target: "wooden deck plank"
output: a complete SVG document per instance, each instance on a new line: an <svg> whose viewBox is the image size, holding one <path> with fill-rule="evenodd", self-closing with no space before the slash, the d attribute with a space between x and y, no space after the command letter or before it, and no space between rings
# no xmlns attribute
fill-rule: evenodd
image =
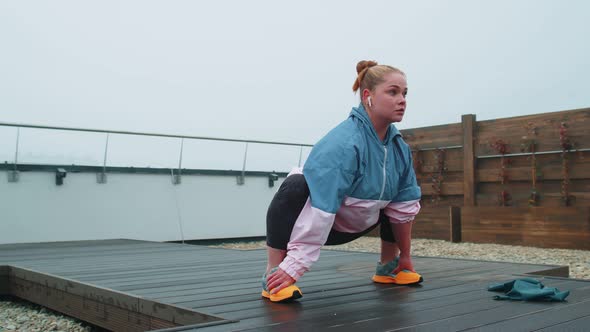
<svg viewBox="0 0 590 332"><path fill-rule="evenodd" d="M538 330L536 331L541 332L561 332L565 331L572 332L584 332L589 330L590 324L590 315L587 315L564 323L554 325L549 327Z"/></svg>
<svg viewBox="0 0 590 332"><path fill-rule="evenodd" d="M137 269L133 271L129 271L125 269L119 270L100 271L89 273L82 271L81 272L67 273L67 276L87 281L116 280L123 280L132 279L149 273L151 275L166 275L173 271L176 272L175 275L180 275L184 274L191 275L198 277L208 274L217 273L224 267L233 269L239 273L252 272L261 275L266 265L266 260L259 257L254 262L261 262L257 265L251 261L234 261L229 268L227 263L208 264L204 265L201 263L197 266L188 266L168 268L169 267L153 267ZM347 270L362 269L366 268L367 266L348 267ZM375 265L371 262L371 266Z"/></svg>
<svg viewBox="0 0 590 332"><path fill-rule="evenodd" d="M339 328L343 326L357 330L405 329L414 328L426 322L432 323L427 330L431 331L439 328L439 322L447 320L452 317L462 316L464 317L469 315L475 318L477 325L481 318L490 316L498 309L502 309L507 304L489 300L489 295L485 296L480 292L474 292L471 297L465 297L459 302L450 304L445 301L440 302L438 307L428 308L431 303L420 303L424 305L402 305L402 308L397 308L396 312L392 313L391 309L382 311L372 312L372 315L367 317L366 312L354 315L355 311L349 310L345 313L348 317L340 321L332 320L320 320L322 323L316 326L327 330ZM522 309L527 312L534 309L521 306L513 310ZM474 322L466 322L460 319L459 322L464 323L469 327ZM450 325L450 331L457 330L456 326ZM493 316L492 319L497 320L499 316ZM499 331L511 330L508 327ZM512 327L522 328L521 326L513 325ZM368 309L375 306L369 306ZM493 329L495 332L499 329Z"/></svg>
<svg viewBox="0 0 590 332"><path fill-rule="evenodd" d="M373 296L366 296L366 293L361 295L353 296L332 297L330 301L321 301L324 303L302 303L297 313L297 322L307 323L311 323L322 320L338 325L340 321L346 324L351 317L361 315L366 319L368 317L381 314L379 310L374 310L376 307L383 306L382 311L391 314L392 309L399 311L401 303L407 304L412 303L416 306L437 306L437 303L445 303L449 301L441 295L437 297L432 296L429 291L407 293L403 291L397 292L377 291L379 292L373 292ZM275 305L270 308L261 308L267 310L266 316L252 310L239 312L240 323L247 325L259 321L261 316L264 319L270 318L272 320L285 315L294 315L292 308L280 307ZM349 305L354 302L353 306ZM229 317L233 315L225 315ZM464 301L466 297L461 300ZM322 327L318 325L317 328Z"/></svg>
<svg viewBox="0 0 590 332"><path fill-rule="evenodd" d="M362 273L357 273L353 276L345 274L341 274L335 278L333 271L319 271L311 273L300 280L299 284L307 289L315 284L320 285L325 284L331 280L338 278L338 285L350 282L353 283L367 284L370 280L371 274L365 271ZM200 286L189 289L178 289L178 286L173 289L168 289L164 292L158 292L154 291L150 292L137 291L138 294L149 295L156 298L162 298L172 296L186 296L192 294L201 294L221 291L225 287L235 284L235 281L226 279L219 281L210 280L205 287L201 282ZM234 286L234 289L251 288L260 288L261 282L260 274L235 274L232 276L244 280L238 285ZM430 275L431 271L426 268L420 271L427 273L432 277L436 275Z"/></svg>
<svg viewBox="0 0 590 332"><path fill-rule="evenodd" d="M498 301L491 300L493 294L488 292L482 292L487 283L479 282L473 285L458 284L453 287L445 287L415 292L409 291L406 287L394 286L390 288L385 288L380 291L366 292L359 296L347 296L340 301L327 301L309 306L307 302L302 304L294 311L291 307L283 305L272 305L274 310L269 310L269 306L264 306L263 310L267 310L266 315L255 314L252 318L244 316L247 311L239 312L240 316L225 314L221 316L241 319L239 323L233 324L231 328L252 328L266 324L270 319L277 327L288 330L293 327L291 322L280 322L280 317L287 316L296 317L297 324L314 324L315 329L339 328L345 326L353 327L358 331L366 327L361 324L370 323L368 330L384 330L386 325L393 328L402 326L396 326L393 321L406 324L414 324L422 319L426 320L436 318L436 315L454 314L456 312L444 310L451 306L458 306L469 310L469 306L465 307L465 302L470 305L482 302L489 306L483 308L491 308L502 304ZM437 330L438 325L430 326L430 330ZM355 323L360 325L355 327Z"/></svg>
<svg viewBox="0 0 590 332"><path fill-rule="evenodd" d="M319 283L317 289L307 284L311 282L309 278L298 283L304 293L308 297L315 292L324 292L331 289L340 287L339 282L337 283L333 282L334 276L328 275L323 281L322 283ZM252 299L252 294L256 294L260 293L260 283L254 285L254 288L248 289L242 289L241 295L235 294L231 298L221 297L217 297L219 300L214 301L218 304L228 304L234 302L247 301ZM190 301L178 302L177 304L189 307L202 306L206 303L210 304L210 302L203 302L208 300L210 300L206 297ZM369 277L372 275L367 273L364 277L356 279L360 285L367 284L373 284ZM474 275L477 277L481 269L475 270L476 271L471 270L471 274L466 272L461 276L464 279ZM437 282L437 274L434 273L428 277L432 277L435 283ZM453 276L461 272L453 271ZM485 270L489 272L495 270Z"/></svg>
<svg viewBox="0 0 590 332"><path fill-rule="evenodd" d="M463 315L451 317L443 320L438 320L421 324L417 327L413 327L412 331L429 331L437 329L460 330L477 327L480 329L487 329L486 325L496 323L500 317L507 321L520 317L527 319L531 315L540 311L549 316L555 315L557 311L579 301L583 301L590 296L590 289L579 282L571 282L561 280L552 282L550 286L565 290L569 290L573 293L568 299L567 303L529 302L512 302L498 301L500 305L484 312L474 312ZM515 325L524 330L529 330L517 321ZM567 320L569 317L561 316L560 319ZM550 321L556 318L551 316ZM497 330L495 327L490 330Z"/></svg>
<svg viewBox="0 0 590 332"><path fill-rule="evenodd" d="M128 284L122 284L118 285L117 289L124 290L130 290L130 287L152 287L157 290L161 289L163 286L171 284L173 285L178 284L192 283L193 281L201 283L203 289L210 286L209 281L216 285L228 283L233 285L234 281L230 280L226 282L220 279L220 274L213 273L207 276L189 273L187 276L176 276L168 280L148 279L152 283L145 283L131 282ZM491 265L477 262L460 262L454 267L442 267L437 269L430 266L426 266L419 271L426 273L436 273L435 277L442 273L451 276L460 273L476 273L484 271L483 266L487 272L496 269L502 263L496 263ZM253 281L259 286L262 265L245 272L239 272L234 275L236 278ZM305 276L301 281L312 280L318 278L334 278L334 272L320 267L318 271L314 271ZM373 274L363 270L362 273L356 273L360 277L366 280ZM99 283L104 286L115 286L115 285L107 283ZM461 266L466 266L472 268L461 270ZM182 289L181 286L168 286L178 289ZM355 274L355 270L348 271ZM223 279L223 273L221 273L221 279ZM145 295L146 292L139 292ZM342 276L347 274L338 274ZM420 268L420 264L416 266ZM169 281L171 283L163 283Z"/></svg>
<svg viewBox="0 0 590 332"><path fill-rule="evenodd" d="M342 285L342 288L336 288L319 292L311 293L305 296L306 299L305 304L306 308L315 308L328 306L359 301L375 298L375 293L379 291L389 292L395 296L399 294L403 294L405 287L392 285L381 285L364 282L353 285ZM258 301L252 301L247 305L248 309L242 308L243 304L237 303L208 307L203 307L213 312L223 313L225 315L237 313L238 315L251 316L255 314L250 311L259 311L261 306L266 306L266 303ZM443 281L434 286L430 283L426 286L416 287L410 291L414 291L416 298L424 298L426 289L432 293L427 295L435 297L438 293L452 292L454 287L464 287L464 283L457 281ZM286 311L290 310L289 306L275 305L271 311Z"/></svg>
<svg viewBox="0 0 590 332"><path fill-rule="evenodd" d="M556 303L549 306L538 303L535 311L519 315L512 315L515 311L510 311L511 316L504 316L504 321L491 323L477 328L478 331L492 331L505 330L517 327L522 330L530 331L540 329L553 324L557 318L563 322L567 322L590 315L590 300L588 296L590 293L590 288L584 290L577 290L577 293L586 295L584 300L579 298L572 300L568 299L568 303ZM590 328L590 325L585 328Z"/></svg>
<svg viewBox="0 0 590 332"><path fill-rule="evenodd" d="M528 272L547 270L563 273L559 268L535 264L517 264L459 259L415 257L414 266L426 279L422 285L413 287L375 284L370 281L379 254L328 250L323 250L321 260L298 283L304 294L304 298L293 304L275 304L261 298L261 276L266 263L265 250L242 251L189 245L128 240L107 240L32 244L0 245L0 265L13 265L81 282L101 288L194 310L206 314L239 321L219 326L196 326L185 329L194 331L336 329L340 331L404 329L416 330L485 328L517 331L511 324L538 314L539 308L551 313L536 320L539 327L549 329L553 326L576 327L585 322L590 313L590 305L584 306L590 299L590 282L550 277L543 278L545 285L572 290L568 303L536 304L493 301L493 293L486 291L487 284L518 278ZM558 310L566 306L572 310Z"/></svg>
<svg viewBox="0 0 590 332"><path fill-rule="evenodd" d="M429 302L432 300L443 298L443 304L453 298L457 298L461 300L463 296L470 296L469 292L490 298L494 295L490 293L482 293L480 289L485 289L487 283L481 282L476 282L469 284L450 284L446 283L424 289L409 289L403 286L391 286L373 285L372 292L366 292L354 294L346 294L346 296L330 295L329 297L322 295L319 297L312 297L305 305L306 310L314 311L318 308L322 309L328 307L332 310L336 309L335 305L346 305L354 301L355 305L367 304L374 305L370 303L376 300L376 303L388 303L398 305L402 302L405 304L412 302L426 301L426 305L430 307L436 307L436 302ZM240 316L232 315L233 319L240 319L248 316L255 309L247 310L242 310L238 311ZM272 311L289 310L283 306L275 306ZM229 317L228 312L219 310L219 313ZM378 308L372 312L377 313L383 308ZM384 309L389 312L389 308Z"/></svg>

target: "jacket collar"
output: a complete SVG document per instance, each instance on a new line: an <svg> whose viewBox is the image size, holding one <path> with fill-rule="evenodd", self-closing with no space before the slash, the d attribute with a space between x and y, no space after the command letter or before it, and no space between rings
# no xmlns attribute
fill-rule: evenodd
<svg viewBox="0 0 590 332"><path fill-rule="evenodd" d="M349 116L354 117L358 119L368 128L371 133L370 135L374 137L377 141L381 141L377 134L375 129L369 117L367 112L362 103L360 103L358 107L353 107ZM391 124L388 129L386 134L385 139L382 143L384 142L388 142L392 140L397 136L402 136L399 130L394 126L396 125Z"/></svg>

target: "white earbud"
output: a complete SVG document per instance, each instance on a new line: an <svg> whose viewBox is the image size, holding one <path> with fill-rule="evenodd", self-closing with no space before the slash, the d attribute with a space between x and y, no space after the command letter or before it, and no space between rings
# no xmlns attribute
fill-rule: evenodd
<svg viewBox="0 0 590 332"><path fill-rule="evenodd" d="M371 96L368 96L367 100L369 108L370 107L372 107Z"/></svg>

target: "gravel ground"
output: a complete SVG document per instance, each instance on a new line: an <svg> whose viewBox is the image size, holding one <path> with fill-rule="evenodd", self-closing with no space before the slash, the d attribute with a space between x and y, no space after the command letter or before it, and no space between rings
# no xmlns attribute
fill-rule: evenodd
<svg viewBox="0 0 590 332"><path fill-rule="evenodd" d="M43 307L23 301L4 298L0 298L0 331L19 331L38 332L45 331L90 332L100 331L100 330L81 322L53 311L47 309Z"/></svg>
<svg viewBox="0 0 590 332"><path fill-rule="evenodd" d="M440 240L412 239L412 254L416 256L424 256L477 259L482 260L524 263L556 265L569 265L571 278L585 279L590 280L590 251L581 250L551 249L491 244L453 243ZM88 332L101 331L101 329L90 326L76 320L36 305L21 301L0 298L0 332L17 331L47 331ZM379 253L380 243L378 238L364 237L350 243L337 246L326 246L325 249L370 252ZM218 247L247 250L265 248L265 241L229 242L214 246Z"/></svg>

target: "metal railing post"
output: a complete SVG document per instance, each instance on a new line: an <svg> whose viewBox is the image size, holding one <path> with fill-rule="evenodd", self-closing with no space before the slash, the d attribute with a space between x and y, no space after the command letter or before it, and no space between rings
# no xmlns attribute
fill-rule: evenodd
<svg viewBox="0 0 590 332"><path fill-rule="evenodd" d="M106 140L104 156L103 165L103 169L101 173L97 173L97 183L102 184L103 184L107 183L106 166L108 148L109 140L109 133L107 133Z"/></svg>
<svg viewBox="0 0 590 332"><path fill-rule="evenodd" d="M19 143L20 131L20 127L17 127L16 145L15 152L14 164L14 168L12 171L8 171L8 182L18 182L19 178L19 172L17 168L18 158Z"/></svg>
<svg viewBox="0 0 590 332"><path fill-rule="evenodd" d="M177 174L173 174L172 180L172 184L177 185L181 183L181 170L183 151L183 146L184 138L181 138L181 144L180 151L179 164Z"/></svg>
<svg viewBox="0 0 590 332"><path fill-rule="evenodd" d="M237 184L239 185L243 185L245 182L245 173L247 156L248 148L248 142L246 142L245 149L243 165L242 172L237 178Z"/></svg>

